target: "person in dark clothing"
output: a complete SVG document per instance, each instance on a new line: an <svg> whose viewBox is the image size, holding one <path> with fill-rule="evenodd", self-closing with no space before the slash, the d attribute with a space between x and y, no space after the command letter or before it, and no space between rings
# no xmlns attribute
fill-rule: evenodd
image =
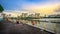
<svg viewBox="0 0 60 34"><path fill-rule="evenodd" d="M18 25L19 23L18 19L17 21L16 21Z"/></svg>

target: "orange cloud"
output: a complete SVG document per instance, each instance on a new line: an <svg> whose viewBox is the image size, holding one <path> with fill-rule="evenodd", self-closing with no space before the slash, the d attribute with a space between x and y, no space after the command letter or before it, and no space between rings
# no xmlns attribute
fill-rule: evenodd
<svg viewBox="0 0 60 34"><path fill-rule="evenodd" d="M25 9L32 10L37 13L41 13L39 14L44 15L47 14L45 15L53 14L55 9L60 5L57 3L55 4L50 4L38 5L29 6L25 7Z"/></svg>

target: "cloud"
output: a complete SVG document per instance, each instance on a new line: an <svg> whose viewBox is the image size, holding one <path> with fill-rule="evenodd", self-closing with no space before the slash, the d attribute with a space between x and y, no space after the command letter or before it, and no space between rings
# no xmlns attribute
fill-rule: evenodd
<svg viewBox="0 0 60 34"><path fill-rule="evenodd" d="M54 13L53 9L54 11L60 4L60 0L21 0L19 1L15 0L11 2L11 0L9 2L8 0L6 4L2 4L6 6L4 6L6 10L7 9L11 9L14 10L12 9L17 10L27 10L31 12L38 12L42 14L48 14L46 15ZM7 7L6 5L7 3ZM5 1L4 0L4 2L5 2Z"/></svg>
<svg viewBox="0 0 60 34"><path fill-rule="evenodd" d="M56 12L60 12L60 4L54 11Z"/></svg>
<svg viewBox="0 0 60 34"><path fill-rule="evenodd" d="M49 14L50 12L50 14L55 11L52 10L55 10L60 4L60 3L48 3L46 4L42 4L44 5L37 4L25 5L24 4L23 9L32 10L36 12L43 13L44 11L44 14Z"/></svg>

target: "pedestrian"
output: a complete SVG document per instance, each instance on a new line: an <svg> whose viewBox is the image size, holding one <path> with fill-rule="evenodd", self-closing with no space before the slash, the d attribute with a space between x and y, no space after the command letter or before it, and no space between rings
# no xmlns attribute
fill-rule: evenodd
<svg viewBox="0 0 60 34"><path fill-rule="evenodd" d="M32 25L34 25L34 21L32 19L31 23L32 21Z"/></svg>
<svg viewBox="0 0 60 34"><path fill-rule="evenodd" d="M19 21L17 19L16 23L19 24Z"/></svg>

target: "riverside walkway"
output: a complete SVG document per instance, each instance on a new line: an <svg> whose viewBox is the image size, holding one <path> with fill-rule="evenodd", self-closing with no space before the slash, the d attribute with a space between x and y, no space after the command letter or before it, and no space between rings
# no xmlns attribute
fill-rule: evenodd
<svg viewBox="0 0 60 34"><path fill-rule="evenodd" d="M55 34L50 32L49 32L35 27L22 23L17 24L6 20L4 20L0 22L0 34Z"/></svg>

